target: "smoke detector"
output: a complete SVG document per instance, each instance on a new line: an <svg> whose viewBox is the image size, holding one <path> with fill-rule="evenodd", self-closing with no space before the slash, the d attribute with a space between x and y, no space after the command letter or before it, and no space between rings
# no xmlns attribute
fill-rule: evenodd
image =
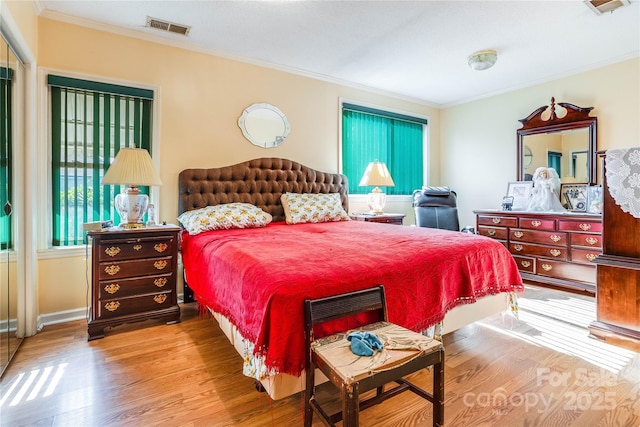
<svg viewBox="0 0 640 427"><path fill-rule="evenodd" d="M630 4L630 0L585 0L585 3L595 14L600 15L606 12L611 12L616 9Z"/></svg>
<svg viewBox="0 0 640 427"><path fill-rule="evenodd" d="M146 23L146 27L183 35L188 35L191 27L184 25L147 16Z"/></svg>

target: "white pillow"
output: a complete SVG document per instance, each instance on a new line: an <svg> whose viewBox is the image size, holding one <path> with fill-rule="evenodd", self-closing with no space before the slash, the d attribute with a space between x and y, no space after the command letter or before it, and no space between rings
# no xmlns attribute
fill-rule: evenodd
<svg viewBox="0 0 640 427"><path fill-rule="evenodd" d="M190 235L195 235L206 231L223 229L264 227L272 221L272 216L255 206L247 203L230 203L207 207L185 212L177 218Z"/></svg>
<svg viewBox="0 0 640 427"><path fill-rule="evenodd" d="M313 194L307 193L303 194L293 193L286 193L281 196L281 201L284 209L286 222L287 224L308 223L313 223L350 220L349 214L343 209L339 193L317 194Z"/></svg>

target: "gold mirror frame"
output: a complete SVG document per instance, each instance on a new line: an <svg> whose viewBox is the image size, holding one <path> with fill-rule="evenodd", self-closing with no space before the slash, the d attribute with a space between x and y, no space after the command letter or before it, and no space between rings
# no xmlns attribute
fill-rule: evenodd
<svg viewBox="0 0 640 427"><path fill-rule="evenodd" d="M593 117L589 116L590 111L595 107L581 107L568 103L557 103L566 110L566 114L562 117L556 116L556 107L555 98L552 97L550 106L543 106L537 109L524 119L519 120L523 126L517 130L517 179L520 181L524 180L525 171L524 160L525 150L524 137L528 135L534 135L548 133L554 133L569 130L586 129L588 133L588 151L587 153L588 163L587 167L588 171L587 184L591 185L595 185L597 180L597 164L596 160L597 140L597 117ZM543 115L549 109L549 119L543 119Z"/></svg>

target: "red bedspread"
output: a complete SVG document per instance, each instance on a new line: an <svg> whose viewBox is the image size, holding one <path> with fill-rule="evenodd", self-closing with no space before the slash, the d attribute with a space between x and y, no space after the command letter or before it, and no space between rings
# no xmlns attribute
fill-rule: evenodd
<svg viewBox="0 0 640 427"><path fill-rule="evenodd" d="M304 370L304 328L303 299L322 297L381 284L385 286L390 321L416 331L422 330L441 320L449 309L462 303L469 303L484 295L523 290L522 282L515 263L508 251L497 241L481 236L441 230L357 221L290 225L275 222L264 228L214 231L191 236L184 232L182 245L184 266L188 283L200 303L229 318L243 336L255 343L256 351L265 356L266 366L275 371L298 375Z"/></svg>

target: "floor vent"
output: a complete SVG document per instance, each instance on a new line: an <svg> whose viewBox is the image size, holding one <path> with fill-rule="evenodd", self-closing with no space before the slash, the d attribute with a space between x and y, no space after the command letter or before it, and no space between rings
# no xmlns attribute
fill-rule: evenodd
<svg viewBox="0 0 640 427"><path fill-rule="evenodd" d="M630 4L630 0L585 0L585 4L593 11L598 15L600 15L606 12L611 12L616 9Z"/></svg>
<svg viewBox="0 0 640 427"><path fill-rule="evenodd" d="M184 25L175 23L151 17L147 17L146 23L146 27L174 33L184 35L188 35L191 27Z"/></svg>

